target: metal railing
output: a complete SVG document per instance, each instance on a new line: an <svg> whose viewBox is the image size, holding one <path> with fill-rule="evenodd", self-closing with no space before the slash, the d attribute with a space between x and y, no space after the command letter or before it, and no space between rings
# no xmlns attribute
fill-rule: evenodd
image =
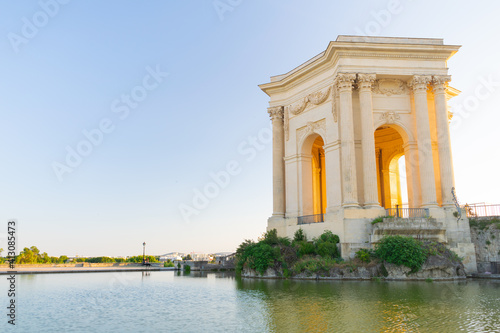
<svg viewBox="0 0 500 333"><path fill-rule="evenodd" d="M490 205L481 203L482 204L467 204L463 206L466 212L468 218L473 217L485 217L500 216L500 205L498 204L494 205Z"/></svg>
<svg viewBox="0 0 500 333"><path fill-rule="evenodd" d="M314 215L299 216L298 219L298 223L299 225L304 224L319 223L324 222L324 214L316 214Z"/></svg>
<svg viewBox="0 0 500 333"><path fill-rule="evenodd" d="M430 216L428 208L401 208L396 205L396 208L390 208L386 209L386 216L391 216L399 218L426 218Z"/></svg>

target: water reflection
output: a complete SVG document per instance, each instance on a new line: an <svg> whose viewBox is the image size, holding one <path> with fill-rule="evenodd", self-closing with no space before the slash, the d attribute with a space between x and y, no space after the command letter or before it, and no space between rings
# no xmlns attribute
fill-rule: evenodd
<svg viewBox="0 0 500 333"><path fill-rule="evenodd" d="M486 280L472 280L457 282L432 282L315 281L241 279L235 277L233 272L171 272L152 271L148 272L133 272L18 275L19 330L23 332L152 332L326 332L500 332L500 281ZM7 290L7 279L0 279L0 289ZM0 333L5 330L0 322Z"/></svg>
<svg viewBox="0 0 500 333"><path fill-rule="evenodd" d="M477 281L443 282L426 283L420 282L379 282L357 281L293 281L271 280L237 279L237 288L242 294L249 295L257 302L264 303L268 313L271 330L275 331L342 332L367 332L371 331L390 332L419 332L438 331L442 332L473 331L482 332L486 331L498 332L500 325L500 294L498 282ZM245 296L243 302L249 302Z"/></svg>

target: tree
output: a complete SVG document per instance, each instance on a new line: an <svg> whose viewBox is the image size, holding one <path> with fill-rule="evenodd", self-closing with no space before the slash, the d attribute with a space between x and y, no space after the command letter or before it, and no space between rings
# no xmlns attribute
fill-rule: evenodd
<svg viewBox="0 0 500 333"><path fill-rule="evenodd" d="M36 258L33 253L33 251L29 248L25 247L16 258L16 263L25 264L32 264L37 262Z"/></svg>
<svg viewBox="0 0 500 333"><path fill-rule="evenodd" d="M58 263L65 263L68 259L69 258L65 255L63 255L58 258Z"/></svg>

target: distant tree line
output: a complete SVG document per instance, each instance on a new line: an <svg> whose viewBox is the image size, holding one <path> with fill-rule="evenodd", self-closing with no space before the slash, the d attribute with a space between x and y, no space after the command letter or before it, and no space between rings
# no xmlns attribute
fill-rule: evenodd
<svg viewBox="0 0 500 333"><path fill-rule="evenodd" d="M16 258L15 263L18 264L57 264L66 263L69 258L65 255L61 255L60 257L48 256L47 252L40 253L40 250L36 246L32 246L29 248L25 247ZM126 258L117 258L102 256L103 257L80 258L76 258L74 262L103 263L119 263L123 262L136 263L141 263L143 259L142 255ZM159 263L158 259L153 256L150 255L143 257L151 263ZM7 258L0 257L0 263L6 263ZM0 256L3 251L0 247Z"/></svg>

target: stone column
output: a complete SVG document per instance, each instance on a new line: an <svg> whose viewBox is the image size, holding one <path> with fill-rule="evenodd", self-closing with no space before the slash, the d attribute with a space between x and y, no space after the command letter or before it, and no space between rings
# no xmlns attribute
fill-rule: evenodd
<svg viewBox="0 0 500 333"><path fill-rule="evenodd" d="M421 191L422 207L426 208L437 207L436 188L433 161L429 118L427 100L427 87L431 80L431 76L416 75L408 82L413 91L416 117L415 115L417 134L418 157Z"/></svg>
<svg viewBox="0 0 500 333"><path fill-rule="evenodd" d="M438 141L438 151L440 172L442 205L444 207L454 206L451 191L452 187L454 187L454 174L452 160L448 115L448 110L446 96L446 83L451 80L451 76L433 76L433 84L436 118L436 122Z"/></svg>
<svg viewBox="0 0 500 333"><path fill-rule="evenodd" d="M336 210L342 206L342 196L341 179L340 154L339 150L340 146L340 142L338 140L324 146L325 156L326 181L327 213L332 212Z"/></svg>
<svg viewBox="0 0 500 333"><path fill-rule="evenodd" d="M341 149L341 158L343 194L343 207L358 207L357 183L356 172L355 150L354 139L353 114L352 103L352 89L356 74L341 73L337 74L336 83L339 89L340 105Z"/></svg>
<svg viewBox="0 0 500 333"><path fill-rule="evenodd" d="M361 117L362 139L363 173L364 191L364 203L365 207L380 207L378 200L377 175L375 148L372 99L372 85L375 80L376 76L375 74L358 74L358 83Z"/></svg>
<svg viewBox="0 0 500 333"><path fill-rule="evenodd" d="M419 183L418 166L418 161L417 157L418 153L417 144L413 142L408 142L403 146L405 158L407 181L408 194L409 208L416 208L421 206L420 191Z"/></svg>
<svg viewBox="0 0 500 333"><path fill-rule="evenodd" d="M277 107L272 107L268 108L268 112L272 120L273 136L273 216L280 217L284 217L285 213L285 184L284 161L284 139L283 116L283 109L282 105Z"/></svg>

